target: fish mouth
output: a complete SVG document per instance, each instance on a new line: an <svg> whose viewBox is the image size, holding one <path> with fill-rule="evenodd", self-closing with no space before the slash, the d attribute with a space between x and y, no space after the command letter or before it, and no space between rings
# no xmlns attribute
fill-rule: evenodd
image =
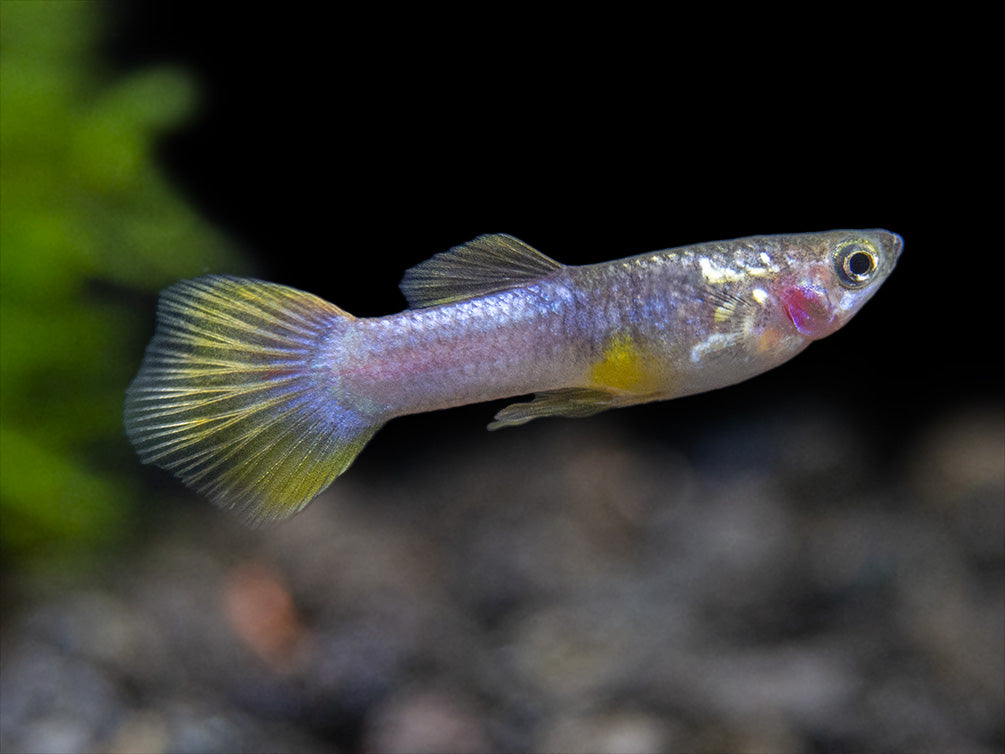
<svg viewBox="0 0 1005 754"><path fill-rule="evenodd" d="M904 243L902 238L899 234L880 228L874 228L865 232L870 234L873 242L877 242L881 250L881 256L885 262L884 267L892 269L895 265L902 251Z"/></svg>
<svg viewBox="0 0 1005 754"><path fill-rule="evenodd" d="M903 248L903 238L899 235L895 233L890 233L891 238L891 247L893 260L896 261L899 257Z"/></svg>
<svg viewBox="0 0 1005 754"><path fill-rule="evenodd" d="M873 232L881 248L882 266L884 271L888 272L894 268L901 254L904 242L902 237L898 234L882 229L875 229Z"/></svg>

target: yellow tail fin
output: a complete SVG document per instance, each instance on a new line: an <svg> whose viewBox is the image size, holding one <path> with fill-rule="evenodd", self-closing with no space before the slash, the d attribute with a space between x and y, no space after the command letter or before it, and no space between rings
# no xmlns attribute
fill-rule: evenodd
<svg viewBox="0 0 1005 754"><path fill-rule="evenodd" d="M258 281L216 275L180 282L161 293L156 333L146 352L141 369L126 393L125 430L143 460L169 470L221 506L236 509L251 525L282 519L298 511L342 473L383 423L381 417L368 414L366 400L340 394L331 366L343 357L342 340L355 319L332 304L299 290Z"/></svg>

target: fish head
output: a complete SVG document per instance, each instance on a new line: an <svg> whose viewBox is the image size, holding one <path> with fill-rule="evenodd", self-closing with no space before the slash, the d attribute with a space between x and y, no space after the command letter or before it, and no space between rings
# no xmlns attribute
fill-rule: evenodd
<svg viewBox="0 0 1005 754"><path fill-rule="evenodd" d="M903 241L899 235L882 229L836 231L815 235L790 251L795 263L790 265L789 273L781 278L774 292L784 314L783 321L807 339L814 340L827 336L845 325L875 293L892 271L901 252Z"/></svg>

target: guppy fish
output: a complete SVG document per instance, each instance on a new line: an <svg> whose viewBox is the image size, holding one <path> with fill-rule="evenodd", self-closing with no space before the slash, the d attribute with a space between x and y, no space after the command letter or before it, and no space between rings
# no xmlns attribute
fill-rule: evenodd
<svg viewBox="0 0 1005 754"><path fill-rule="evenodd" d="M734 384L782 364L815 340L837 331L873 295L892 270L902 249L902 238L885 230L841 230L820 233L762 236L682 247L586 266L565 266L509 235L484 235L408 269L400 286L411 308L387 317L357 318L313 295L276 284L224 276L209 276L177 283L160 295L157 330L126 397L125 428L143 461L166 468L222 506L234 508L253 524L284 518L301 509L341 474L383 424L394 417L532 393L534 399L502 408L488 429L515 426L544 416L588 416L607 409L682 396Z"/></svg>

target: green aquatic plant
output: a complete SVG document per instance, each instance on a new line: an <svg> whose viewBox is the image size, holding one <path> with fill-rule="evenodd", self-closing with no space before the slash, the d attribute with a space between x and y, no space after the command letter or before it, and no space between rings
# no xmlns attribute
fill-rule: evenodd
<svg viewBox="0 0 1005 754"><path fill-rule="evenodd" d="M115 539L134 508L137 466L122 433L122 398L149 334L151 293L175 280L210 270L248 270L231 246L188 205L155 164L156 139L191 115L196 105L195 90L186 74L173 66L120 74L100 56L107 6L97 3L5 1L0 4L0 348L0 514L0 542L7 558L92 547Z"/></svg>

